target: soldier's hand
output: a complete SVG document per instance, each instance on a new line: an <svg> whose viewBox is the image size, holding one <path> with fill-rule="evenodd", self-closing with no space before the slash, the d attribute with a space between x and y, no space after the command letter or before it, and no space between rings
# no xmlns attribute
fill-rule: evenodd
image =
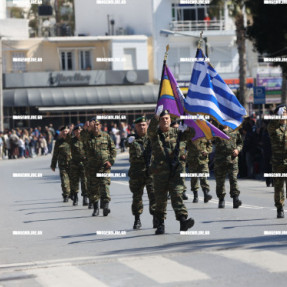
<svg viewBox="0 0 287 287"><path fill-rule="evenodd" d="M156 113L156 116L159 117L163 110L163 105L159 105L161 106L158 106Z"/></svg>
<svg viewBox="0 0 287 287"><path fill-rule="evenodd" d="M178 128L178 130L183 132L189 127L185 124L182 125L181 122Z"/></svg>
<svg viewBox="0 0 287 287"><path fill-rule="evenodd" d="M55 168L51 167L51 170L55 172Z"/></svg>
<svg viewBox="0 0 287 287"><path fill-rule="evenodd" d="M235 149L232 154L234 157L238 156L239 152L237 149Z"/></svg>
<svg viewBox="0 0 287 287"><path fill-rule="evenodd" d="M128 139L128 143L130 143L130 144L135 140L135 136L130 136Z"/></svg>
<svg viewBox="0 0 287 287"><path fill-rule="evenodd" d="M112 165L111 164L111 163L108 161L104 163L105 168L109 169L109 167L110 169Z"/></svg>

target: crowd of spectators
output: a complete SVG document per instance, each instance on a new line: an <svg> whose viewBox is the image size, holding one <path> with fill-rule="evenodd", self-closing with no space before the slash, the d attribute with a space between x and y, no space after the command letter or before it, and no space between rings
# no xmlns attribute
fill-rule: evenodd
<svg viewBox="0 0 287 287"><path fill-rule="evenodd" d="M239 156L239 178L263 179L263 173L272 173L271 158L271 146L269 136L267 130L267 126L268 122L264 120L258 120L255 118L248 117L244 121L240 131L243 141L243 148ZM53 142L57 138L59 131L54 129L51 123L43 129L39 126L34 128L24 129L17 128L10 130L0 131L0 159L20 159L46 155L52 152ZM116 146L121 152L125 152L125 141L129 134L134 133L133 125L123 122L110 122L102 122L102 130L109 133ZM272 179L266 178L266 184L269 186L273 184ZM211 154L210 159L210 170L212 171L213 167ZM75 124L70 124L72 130Z"/></svg>

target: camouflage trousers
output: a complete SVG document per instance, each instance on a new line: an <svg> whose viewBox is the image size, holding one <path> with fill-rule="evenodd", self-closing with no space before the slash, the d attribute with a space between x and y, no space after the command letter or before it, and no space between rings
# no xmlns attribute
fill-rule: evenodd
<svg viewBox="0 0 287 287"><path fill-rule="evenodd" d="M238 196L240 193L237 182L237 177L239 169L238 168L238 160L237 158L232 162L230 162L215 160L214 165L214 171L216 182L216 193L218 198L224 198L226 194L225 189L225 183L226 175L228 174L230 185L230 195L232 199L234 196Z"/></svg>
<svg viewBox="0 0 287 287"><path fill-rule="evenodd" d="M86 170L85 166L83 162L73 162L72 160L70 167L70 182L72 195L79 192L79 180L81 183L81 195L84 196L88 196Z"/></svg>
<svg viewBox="0 0 287 287"><path fill-rule="evenodd" d="M208 161L203 162L203 161L199 163L197 159L193 159L195 160L190 161L188 167L189 165L189 173L209 173L208 162ZM203 191L209 191L210 189L207 177L191 177L191 191L196 191L196 193L199 189L199 187L198 180L200 183L200 185Z"/></svg>
<svg viewBox="0 0 287 287"><path fill-rule="evenodd" d="M152 176L147 176L142 174L141 173L139 177L130 177L129 184L130 189L133 194L133 200L131 210L132 208L132 214L134 215L138 215L142 214L143 210L143 203L142 199L144 188L145 186L146 188L149 200L149 211L151 215L153 215L155 211L155 197L153 185L153 180Z"/></svg>
<svg viewBox="0 0 287 287"><path fill-rule="evenodd" d="M176 216L176 220L180 220L180 217L183 216L187 218L188 213L186 208L183 202L182 196L183 186L184 184L182 176L181 178L179 173L183 173L183 169L181 165L180 168L178 168L173 176L170 176L170 169L165 169L157 170L153 175L153 179L155 195L156 203L155 213L156 217L160 220L164 220L166 218L167 198L167 194L169 191L171 198L171 203Z"/></svg>
<svg viewBox="0 0 287 287"><path fill-rule="evenodd" d="M67 165L59 165L60 176L61 182L62 192L62 196L65 197L69 196L71 191L70 186L70 166L69 164Z"/></svg>
<svg viewBox="0 0 287 287"><path fill-rule="evenodd" d="M284 205L285 198L284 191L284 184L285 182L287 186L287 178L279 177L275 177L273 178L274 182L274 198L275 206L278 208L282 208ZM273 165L272 168L272 172L275 173L287 173L287 166L285 165Z"/></svg>
<svg viewBox="0 0 287 287"><path fill-rule="evenodd" d="M102 167L97 167L93 164L89 164L88 167L88 180L89 196L90 202L94 203L100 200L100 198L103 203L109 202L111 200L109 187L111 183L111 181L110 177L106 176L102 177L96 175L105 173L106 174L110 173L110 169L105 169Z"/></svg>

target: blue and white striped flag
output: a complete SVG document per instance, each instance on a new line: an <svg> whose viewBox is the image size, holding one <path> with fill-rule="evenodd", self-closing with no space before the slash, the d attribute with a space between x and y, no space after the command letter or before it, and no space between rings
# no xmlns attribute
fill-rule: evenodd
<svg viewBox="0 0 287 287"><path fill-rule="evenodd" d="M197 58L201 58L194 65L187 97L186 96L184 106L187 112L194 114L206 114L211 116L218 121L221 125L228 126L233 129L235 129L240 126L243 120L243 116L247 115L245 108L241 105L236 97L224 81L210 64L203 60L205 57L201 49L198 49L197 54Z"/></svg>

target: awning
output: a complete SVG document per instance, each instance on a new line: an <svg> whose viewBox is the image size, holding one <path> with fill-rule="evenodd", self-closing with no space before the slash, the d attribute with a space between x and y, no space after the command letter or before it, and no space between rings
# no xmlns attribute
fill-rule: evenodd
<svg viewBox="0 0 287 287"><path fill-rule="evenodd" d="M95 109L99 106L109 107L111 105L119 105L123 106L136 105L155 104L157 101L159 86L157 85L134 85L130 86L112 86L90 87L75 87L53 88L40 88L4 90L3 95L4 107L23 107L27 106L32 107L78 107L79 110L82 110L84 106L96 106Z"/></svg>

